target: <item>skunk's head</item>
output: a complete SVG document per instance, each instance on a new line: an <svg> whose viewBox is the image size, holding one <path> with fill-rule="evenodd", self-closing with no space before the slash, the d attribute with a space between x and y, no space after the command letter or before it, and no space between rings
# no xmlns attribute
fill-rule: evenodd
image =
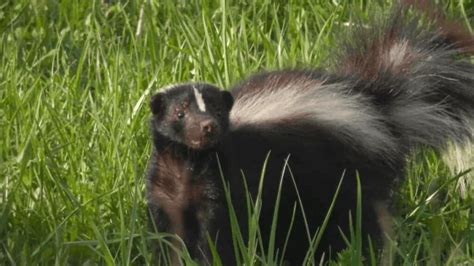
<svg viewBox="0 0 474 266"><path fill-rule="evenodd" d="M186 145L188 147L195 150L204 150L214 147L222 138L228 129L229 123L229 113L233 103L233 98L229 92L221 90L213 85L202 83L190 83L186 84L173 85L160 90L161 91L152 96L150 104L152 115L152 130L174 142Z"/></svg>

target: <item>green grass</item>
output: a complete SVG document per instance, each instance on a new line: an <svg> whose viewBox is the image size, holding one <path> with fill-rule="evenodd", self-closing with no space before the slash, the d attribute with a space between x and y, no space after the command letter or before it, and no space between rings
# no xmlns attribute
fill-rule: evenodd
<svg viewBox="0 0 474 266"><path fill-rule="evenodd" d="M274 1L264 0L246 3L221 1L117 1L48 0L22 1L5 0L0 3L0 265L105 264L109 265L148 264L152 258L148 239L162 236L149 233L144 194L144 173L151 145L148 133L148 97L159 87L170 83L191 80L205 80L226 88L254 71L284 67L319 65L331 57L330 49L336 42L344 23L360 17L364 20L387 11L391 1L373 0L331 1ZM422 151L412 159L408 179L395 194L396 210L393 262L398 265L429 264L474 264L474 192L462 198L456 187L457 177L452 175L433 151ZM240 244L247 264L279 263L273 252L259 252L258 228L254 228L256 242ZM471 27L474 14L474 0L446 1L441 3L451 16L460 18L467 27ZM361 259L356 250L350 248L339 255L333 264L353 264L353 257Z"/></svg>

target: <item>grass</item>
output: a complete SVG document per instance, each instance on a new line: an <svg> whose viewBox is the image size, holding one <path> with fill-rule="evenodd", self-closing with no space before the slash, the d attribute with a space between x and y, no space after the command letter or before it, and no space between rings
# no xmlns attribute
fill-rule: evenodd
<svg viewBox="0 0 474 266"><path fill-rule="evenodd" d="M51 0L21 1L5 0L0 5L0 265L102 264L111 265L149 264L152 256L147 240L162 236L149 233L144 195L144 173L151 145L148 133L148 98L152 92L169 83L191 80L207 80L225 88L256 70L298 66L316 66L331 58L330 48L337 42L338 32L345 28L344 23L360 17L363 21L374 15L388 11L389 1L379 0L327 1L272 1L266 0L244 3L237 1L180 1L172 0L109 1ZM393 262L398 265L429 264L474 264L474 192L461 197L456 187L457 177L449 172L436 153L424 150L412 158L407 180L395 194L396 210ZM474 0L446 0L441 3L451 16L460 18L467 27L471 27L474 14ZM258 237L255 243L241 243L248 264L262 264L257 255L259 246ZM352 264L355 250L350 248L340 254L331 264ZM279 263L271 252L265 254L263 261Z"/></svg>

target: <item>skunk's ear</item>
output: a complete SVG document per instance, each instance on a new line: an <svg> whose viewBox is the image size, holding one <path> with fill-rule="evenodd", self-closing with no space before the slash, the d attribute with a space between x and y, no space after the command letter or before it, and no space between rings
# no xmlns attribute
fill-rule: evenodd
<svg viewBox="0 0 474 266"><path fill-rule="evenodd" d="M150 107L151 111L153 114L157 114L163 111L165 106L165 102L164 95L163 93L157 93L151 97L150 103Z"/></svg>
<svg viewBox="0 0 474 266"><path fill-rule="evenodd" d="M224 101L225 105L229 111L232 108L234 101L233 97L230 92L226 91L221 91L222 97Z"/></svg>

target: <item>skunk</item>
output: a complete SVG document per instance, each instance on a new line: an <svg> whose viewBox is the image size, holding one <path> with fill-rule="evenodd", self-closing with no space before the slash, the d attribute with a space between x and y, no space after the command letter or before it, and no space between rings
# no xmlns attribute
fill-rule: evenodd
<svg viewBox="0 0 474 266"><path fill-rule="evenodd" d="M360 28L340 49L333 67L328 69L293 69L259 73L241 82L227 92L207 83L189 83L172 85L160 91L151 98L151 128L154 146L149 165L147 184L149 207L158 230L179 236L182 242L174 237L172 243L177 248L185 246L191 256L202 264L210 264L212 259L208 245L208 238L213 240L225 266L236 263L224 186L229 186L233 206L243 237L248 233L247 192L255 199L263 177L262 205L259 222L263 242L268 241L278 194L279 200L276 246L287 262L296 265L301 264L315 233L322 224L339 183L341 187L315 256L330 256L346 246L341 234L349 235L350 220L355 221L358 176L362 192L362 232L377 242L391 229L387 207L394 184L405 176L406 156L416 147L429 146L442 151L447 140L462 143L473 139L474 111L474 66L467 56L474 54L474 39L472 35L430 8L424 1L405 1L403 6L396 8L387 22L366 29ZM422 16L410 16L408 7L412 5L427 12L430 23L422 23ZM171 264L179 264L178 256L171 251ZM285 253L281 253L287 241Z"/></svg>

